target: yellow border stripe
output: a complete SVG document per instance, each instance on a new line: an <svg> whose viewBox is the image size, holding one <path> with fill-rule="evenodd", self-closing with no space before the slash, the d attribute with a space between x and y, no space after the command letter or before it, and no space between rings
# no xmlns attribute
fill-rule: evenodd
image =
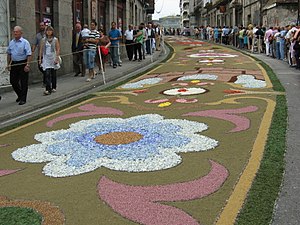
<svg viewBox="0 0 300 225"><path fill-rule="evenodd" d="M216 225L233 225L239 212L242 207L245 200L248 192L252 184L256 174L260 166L264 151L268 133L271 124L273 112L274 112L276 104L273 100L262 98L258 98L265 100L268 104L259 129L258 134L253 147L249 161L238 182L234 189L234 190L222 212L219 217L218 222L217 220ZM248 96L244 98L249 98Z"/></svg>

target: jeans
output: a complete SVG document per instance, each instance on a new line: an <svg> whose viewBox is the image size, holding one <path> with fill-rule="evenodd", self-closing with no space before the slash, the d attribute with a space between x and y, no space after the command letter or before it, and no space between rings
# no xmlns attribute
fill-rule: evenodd
<svg viewBox="0 0 300 225"><path fill-rule="evenodd" d="M280 42L276 42L276 57L277 59L281 59L281 55L280 46Z"/></svg>
<svg viewBox="0 0 300 225"><path fill-rule="evenodd" d="M110 49L111 57L113 64L114 65L116 65L120 63L119 60L119 47L116 45L111 45Z"/></svg>
<svg viewBox="0 0 300 225"><path fill-rule="evenodd" d="M85 64L87 69L93 69L95 66L95 61L96 49L85 49L83 53L84 64Z"/></svg>
<svg viewBox="0 0 300 225"><path fill-rule="evenodd" d="M53 89L56 89L57 81L56 74L56 70L52 69L54 68L49 68L44 71L44 72L46 79L46 90L50 92L50 94Z"/></svg>
<svg viewBox="0 0 300 225"><path fill-rule="evenodd" d="M285 44L285 40L284 39L280 41L280 52L281 56L280 54L281 58L279 59L283 60L284 59L286 54L285 53L285 49L286 45Z"/></svg>

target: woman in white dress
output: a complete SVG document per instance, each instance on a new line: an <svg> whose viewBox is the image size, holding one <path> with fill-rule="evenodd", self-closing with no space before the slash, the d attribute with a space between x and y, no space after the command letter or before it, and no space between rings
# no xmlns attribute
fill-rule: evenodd
<svg viewBox="0 0 300 225"><path fill-rule="evenodd" d="M40 47L39 62L41 66L45 72L46 86L46 90L44 91L44 95L49 95L53 92L55 92L57 87L56 70L60 68L60 47L59 40L55 37L54 36L54 31L53 27L49 26L46 29L46 35L44 39L43 37Z"/></svg>

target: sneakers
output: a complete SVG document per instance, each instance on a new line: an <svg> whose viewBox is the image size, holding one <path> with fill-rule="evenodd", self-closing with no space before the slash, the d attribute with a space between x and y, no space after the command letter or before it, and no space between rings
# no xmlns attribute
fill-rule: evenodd
<svg viewBox="0 0 300 225"><path fill-rule="evenodd" d="M86 82L90 82L91 80L89 77L86 81Z"/></svg>
<svg viewBox="0 0 300 225"><path fill-rule="evenodd" d="M56 92L56 89L52 89L52 92Z"/></svg>
<svg viewBox="0 0 300 225"><path fill-rule="evenodd" d="M120 63L117 65L121 67L123 65Z"/></svg>
<svg viewBox="0 0 300 225"><path fill-rule="evenodd" d="M44 95L50 95L51 93L50 92L46 90L45 92L44 90Z"/></svg>
<svg viewBox="0 0 300 225"><path fill-rule="evenodd" d="M113 65L113 68L117 68L117 65Z"/></svg>

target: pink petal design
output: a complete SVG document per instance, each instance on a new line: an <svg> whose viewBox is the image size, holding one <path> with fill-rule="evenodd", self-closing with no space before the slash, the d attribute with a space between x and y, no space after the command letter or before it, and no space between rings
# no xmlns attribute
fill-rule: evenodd
<svg viewBox="0 0 300 225"><path fill-rule="evenodd" d="M0 177L7 175L9 175L17 172L21 169L16 169L18 170L0 170Z"/></svg>
<svg viewBox="0 0 300 225"><path fill-rule="evenodd" d="M195 103L199 101L196 99L176 99L176 102L181 103Z"/></svg>
<svg viewBox="0 0 300 225"><path fill-rule="evenodd" d="M9 146L9 144L0 144L0 148Z"/></svg>
<svg viewBox="0 0 300 225"><path fill-rule="evenodd" d="M81 117L85 116L102 115L106 115L104 114L111 115L121 115L125 114L121 111L117 109L109 107L98 107L93 104L87 104L80 107L78 108L81 110L86 111L88 112L83 112L67 114L56 118L46 123L47 127L51 127L56 123L67 119Z"/></svg>
<svg viewBox="0 0 300 225"><path fill-rule="evenodd" d="M199 116L216 118L226 120L235 124L236 126L235 128L228 132L238 132L243 131L249 129L250 125L250 120L244 116L236 115L235 114L254 112L258 110L258 107L254 106L249 106L247 107L237 109L221 110L209 110L194 112L189 113L182 115L185 116Z"/></svg>
<svg viewBox="0 0 300 225"><path fill-rule="evenodd" d="M151 100L146 100L145 103L153 104L157 103L161 103L169 101L169 99L159 99L155 100L149 99Z"/></svg>
<svg viewBox="0 0 300 225"><path fill-rule="evenodd" d="M115 211L126 218L139 223L147 225L199 225L199 223L191 216L180 209L162 204L158 202L184 201L202 198L219 190L220 188L227 178L229 174L225 167L213 161L210 161L212 167L210 172L205 176L196 180L183 183L179 183L159 186L150 186L146 187L140 186L133 186L117 183L103 176L98 183L98 190L100 198L108 204Z"/></svg>

